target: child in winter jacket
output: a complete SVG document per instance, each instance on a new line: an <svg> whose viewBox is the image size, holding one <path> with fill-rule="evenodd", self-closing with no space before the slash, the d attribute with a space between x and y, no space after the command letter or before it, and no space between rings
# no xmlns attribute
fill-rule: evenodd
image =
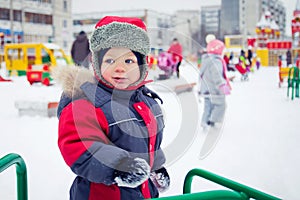
<svg viewBox="0 0 300 200"><path fill-rule="evenodd" d="M173 62L176 63L175 65L178 79L180 75L180 71L179 68L181 64L183 58L182 53L183 49L182 51L182 46L179 42L177 38L174 38L167 52L171 54L172 54Z"/></svg>
<svg viewBox="0 0 300 200"><path fill-rule="evenodd" d="M161 146L164 124L162 111L156 99L161 100L158 95L145 86L147 73L146 57L150 49L150 44L145 25L140 19L114 16L106 16L97 23L90 39L90 46L92 54L93 74L86 68L70 67L59 68L55 74L56 80L63 85L64 91L58 108L59 126L58 145L65 162L77 176L70 189L70 200L134 200L158 197L158 191L163 191L169 187L169 175L164 167L165 159Z"/></svg>
<svg viewBox="0 0 300 200"><path fill-rule="evenodd" d="M199 80L200 88L199 94L204 96L204 110L201 123L202 127L215 126L215 123L221 123L224 117L226 105L225 99L225 95L230 94L231 89L228 80L226 76L226 64L223 58L223 51L225 47L224 43L220 40L214 39L207 44L207 54L204 54L202 58L202 62L199 74L200 74Z"/></svg>

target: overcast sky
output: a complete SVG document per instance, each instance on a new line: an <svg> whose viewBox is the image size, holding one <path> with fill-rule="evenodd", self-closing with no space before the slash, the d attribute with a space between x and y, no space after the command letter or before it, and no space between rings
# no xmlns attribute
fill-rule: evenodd
<svg viewBox="0 0 300 200"><path fill-rule="evenodd" d="M159 11L167 13L171 13L177 10L190 9L199 10L201 6L208 5L216 5L220 4L221 0L209 0L211 1L203 0L188 0L184 1L180 0L126 0L110 0L106 1L92 0L73 0L73 11L76 13L82 12L97 11L110 11L123 10L138 9L145 8Z"/></svg>
<svg viewBox="0 0 300 200"><path fill-rule="evenodd" d="M145 9L145 8L162 12L168 13L172 13L177 10L199 10L201 6L210 5L216 5L220 4L221 0L209 0L211 1L203 0L184 0L186 1L178 0L126 0L128 1L122 0L110 0L106 1L92 0L72 0L73 13L79 13L108 11L126 10L135 9ZM293 15L293 12L295 8L297 0L282 0L287 10L287 17L286 15L287 23L287 34L290 35L290 22Z"/></svg>

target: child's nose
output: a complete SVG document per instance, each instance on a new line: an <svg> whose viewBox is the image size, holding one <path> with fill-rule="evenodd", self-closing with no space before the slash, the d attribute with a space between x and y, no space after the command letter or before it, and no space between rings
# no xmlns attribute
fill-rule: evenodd
<svg viewBox="0 0 300 200"><path fill-rule="evenodd" d="M120 72L118 73L122 72L125 72L126 71L124 66L125 65L120 62L118 62L116 63L115 72Z"/></svg>

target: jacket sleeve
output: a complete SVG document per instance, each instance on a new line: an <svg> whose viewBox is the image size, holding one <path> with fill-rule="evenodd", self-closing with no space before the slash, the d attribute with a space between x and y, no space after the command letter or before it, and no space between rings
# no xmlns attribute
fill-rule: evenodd
<svg viewBox="0 0 300 200"><path fill-rule="evenodd" d="M165 163L166 159L164 154L161 148L160 147L157 151L156 149L154 163L152 168L151 171L154 171L158 169L162 168Z"/></svg>
<svg viewBox="0 0 300 200"><path fill-rule="evenodd" d="M165 155L162 149L161 150L161 145L163 137L163 133L164 123L163 117L162 116L157 118L158 127L158 131L156 139L155 149L156 149L154 158L154 162L151 170L153 171L158 169L162 168L166 161Z"/></svg>
<svg viewBox="0 0 300 200"><path fill-rule="evenodd" d="M219 59L213 59L212 62L211 68L210 66L208 69L212 79L217 87L219 87L221 85L226 83L226 81L224 77L223 76L223 64L221 60Z"/></svg>
<svg viewBox="0 0 300 200"><path fill-rule="evenodd" d="M89 101L80 99L82 100L77 100L67 105L62 111L59 120L59 125L58 146L65 161L75 174L85 178L92 182L101 183L108 185L114 184L114 178L113 176L115 167L121 159L129 156L128 152L111 144L106 134L108 131L108 124L104 115L100 108L95 108Z"/></svg>

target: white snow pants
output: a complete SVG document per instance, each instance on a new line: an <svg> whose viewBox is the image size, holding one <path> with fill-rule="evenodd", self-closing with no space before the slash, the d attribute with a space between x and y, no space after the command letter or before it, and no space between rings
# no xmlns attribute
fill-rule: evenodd
<svg viewBox="0 0 300 200"><path fill-rule="evenodd" d="M202 125L207 124L208 120L209 121L217 123L222 122L224 118L226 107L226 103L224 94L219 96L213 97L205 97L204 100L204 111L202 117L201 123Z"/></svg>

